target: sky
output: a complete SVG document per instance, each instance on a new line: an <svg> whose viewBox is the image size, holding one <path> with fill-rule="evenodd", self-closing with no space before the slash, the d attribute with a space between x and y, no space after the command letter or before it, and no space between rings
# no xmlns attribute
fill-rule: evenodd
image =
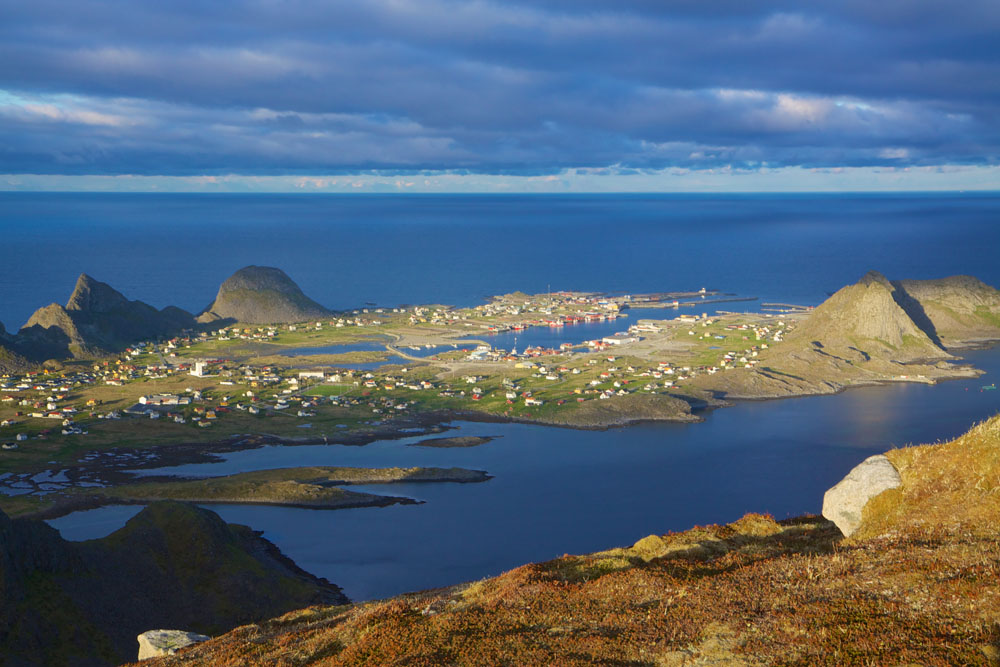
<svg viewBox="0 0 1000 667"><path fill-rule="evenodd" d="M542 0L510 2L435 0L236 0L155 2L139 0L0 0L0 190L276 192L499 192L934 190L999 190L1000 180L1000 4L997 0L809 0Z"/></svg>

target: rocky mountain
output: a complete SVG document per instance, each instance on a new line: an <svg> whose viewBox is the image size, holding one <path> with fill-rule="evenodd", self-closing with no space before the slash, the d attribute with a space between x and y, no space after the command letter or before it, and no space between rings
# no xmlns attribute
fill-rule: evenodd
<svg viewBox="0 0 1000 667"><path fill-rule="evenodd" d="M886 454L900 476L899 486L872 498L864 508L859 532L846 539L833 523L811 515L779 521L754 513L730 524L696 527L686 532L646 536L632 545L526 565L481 581L344 607L313 607L251 625L145 665L375 665L798 665L997 665L1000 657L1000 548L996 539L1000 516L996 495L1000 469L1000 417L996 417L951 443L893 450Z"/></svg>
<svg viewBox="0 0 1000 667"><path fill-rule="evenodd" d="M159 310L140 301L131 301L112 287L85 274L81 274L66 305L51 304L36 311L18 334L17 348L35 359L93 356L118 351L137 341L172 335L195 325L193 316L176 307L169 307Z"/></svg>
<svg viewBox="0 0 1000 667"><path fill-rule="evenodd" d="M8 334L3 324L0 322L0 374L6 373L19 372L24 370L30 368L33 364L16 351L15 347L17 343L16 338Z"/></svg>
<svg viewBox="0 0 1000 667"><path fill-rule="evenodd" d="M216 298L198 317L199 322L209 322L224 320L255 324L297 323L330 316L331 312L305 295L296 283L289 278L282 270L270 267L248 266L237 271L221 285Z"/></svg>
<svg viewBox="0 0 1000 667"><path fill-rule="evenodd" d="M921 327L908 312L914 310L912 298L876 271L870 271L858 283L842 288L818 307L786 338L790 347L799 343L832 353L843 353L850 356L890 358L896 361L911 361L917 359L946 359L950 356L930 333Z"/></svg>
<svg viewBox="0 0 1000 667"><path fill-rule="evenodd" d="M249 621L317 603L340 604L347 602L338 587L304 573L249 528L226 524L215 513L182 503L164 502L152 504L107 538L82 542L68 542L44 522L22 519L11 520L0 512L0 661L5 665L108 665L136 659L136 635L151 629L177 627L215 635Z"/></svg>
<svg viewBox="0 0 1000 667"><path fill-rule="evenodd" d="M760 352L760 366L752 372L719 374L699 379L698 385L720 398L762 398L837 392L847 386L899 380L933 382L943 379L978 375L974 369L958 366L949 350L990 339L1000 339L1000 292L974 278L963 276L934 280L907 280L891 282L874 270L857 283L842 288L795 325L781 344Z"/></svg>
<svg viewBox="0 0 1000 667"><path fill-rule="evenodd" d="M948 348L961 347L981 341L1000 339L1000 291L971 276L954 276L935 280L909 280L893 281L893 286L910 297L915 307L907 312L931 335Z"/></svg>

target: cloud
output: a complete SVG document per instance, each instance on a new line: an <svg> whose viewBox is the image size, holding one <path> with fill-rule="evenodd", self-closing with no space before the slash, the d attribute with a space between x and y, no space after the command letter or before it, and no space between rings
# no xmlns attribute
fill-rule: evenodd
<svg viewBox="0 0 1000 667"><path fill-rule="evenodd" d="M107 174L347 173L362 170L466 170L470 172L540 174L571 168L669 169L777 166L825 167L879 165L996 164L1000 159L1000 44L1000 11L996 2L972 0L957 7L927 0L870 2L821 0L807 4L768 0L762 3L631 0L543 0L515 2L420 0L170 2L153 4L111 0L73 3L39 0L31 3L6 2L0 32L0 114L0 172Z"/></svg>

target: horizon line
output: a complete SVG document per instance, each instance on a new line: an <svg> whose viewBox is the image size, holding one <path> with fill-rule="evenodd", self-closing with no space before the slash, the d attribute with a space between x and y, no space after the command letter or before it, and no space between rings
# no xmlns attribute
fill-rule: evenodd
<svg viewBox="0 0 1000 667"><path fill-rule="evenodd" d="M857 189L741 190L621 190L517 191L510 190L494 191L484 190L464 191L460 190L444 191L403 191L399 190L365 191L250 190L246 191L230 190L209 191L195 190L139 190L67 189L63 190L27 189L0 189L0 195L62 194L91 195L197 195L216 196L281 195L310 197L317 196L359 197L368 196L536 196L569 196L588 195L611 196L641 195L819 195L938 194L1000 194L1000 185L992 187L944 188Z"/></svg>
<svg viewBox="0 0 1000 667"><path fill-rule="evenodd" d="M670 167L652 170L634 170L615 165L607 168L568 168L548 173L520 174L475 173L435 170L406 172L378 171L331 174L281 174L277 175L219 174L173 175L109 174L0 174L0 192L262 193L357 194L621 194L740 194L952 192L1000 192L1000 165L951 165L843 167L761 167L749 169L729 165L708 169L689 169Z"/></svg>

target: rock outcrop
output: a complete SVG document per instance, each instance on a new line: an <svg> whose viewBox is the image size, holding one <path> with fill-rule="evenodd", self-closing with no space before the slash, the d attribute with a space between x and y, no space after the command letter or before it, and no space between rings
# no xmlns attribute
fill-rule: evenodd
<svg viewBox="0 0 1000 667"><path fill-rule="evenodd" d="M221 320L231 320L243 323L262 324L294 323L331 316L331 312L305 295L296 283L289 278L282 270L270 267L248 266L237 271L221 285L215 301L199 315L198 320L205 323Z"/></svg>
<svg viewBox="0 0 1000 667"><path fill-rule="evenodd" d="M829 520L834 522L845 536L852 536L861 525L863 509L869 500L889 489L898 488L901 484L901 478L897 470L886 456L880 454L868 458L851 470L846 477L824 494L822 515Z"/></svg>
<svg viewBox="0 0 1000 667"><path fill-rule="evenodd" d="M187 631L158 629L145 632L137 636L139 646L138 657L140 661L152 658L173 655L182 648L198 643L209 640L208 636Z"/></svg>
<svg viewBox="0 0 1000 667"><path fill-rule="evenodd" d="M159 310L140 301L131 301L112 287L85 274L81 274L65 307L54 303L35 312L18 334L18 349L35 359L97 356L118 351L137 341L173 335L195 324L193 316L178 308L170 307Z"/></svg>
<svg viewBox="0 0 1000 667"><path fill-rule="evenodd" d="M182 503L164 502L152 504L130 520L125 527L103 539L69 543L44 522L9 518L0 513L0 662L13 665L60 664L89 665L119 664L135 658L135 636L151 627L183 627L213 636L251 620L318 603L341 604L347 600L336 586L305 573L249 528L226 524L215 513Z"/></svg>

